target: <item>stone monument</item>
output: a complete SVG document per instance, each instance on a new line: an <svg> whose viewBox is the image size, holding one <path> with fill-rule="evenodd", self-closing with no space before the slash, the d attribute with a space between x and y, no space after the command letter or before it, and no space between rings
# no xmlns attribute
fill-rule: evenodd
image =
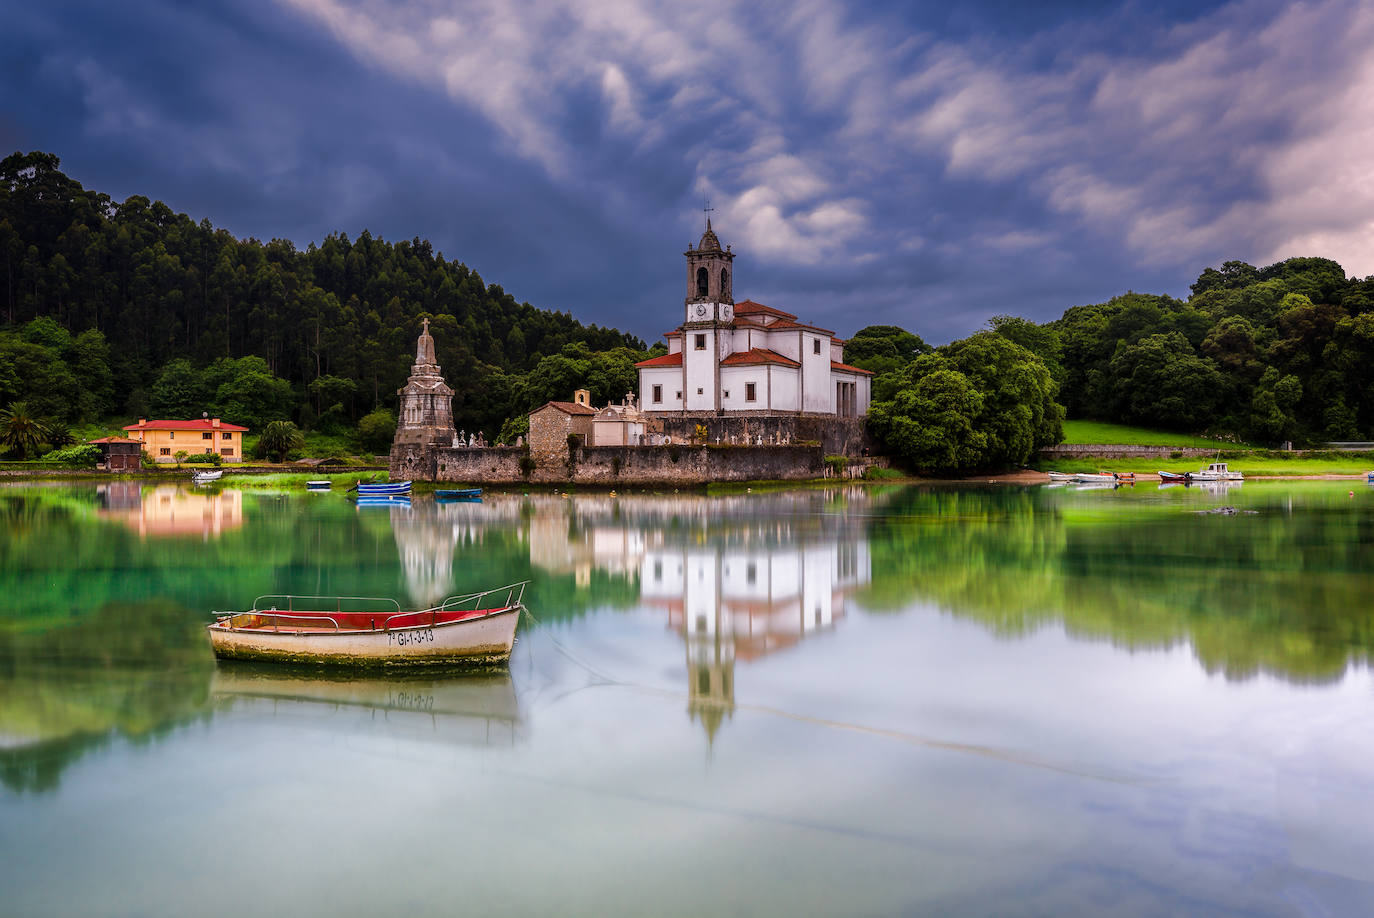
<svg viewBox="0 0 1374 918"><path fill-rule="evenodd" d="M435 357L434 341L429 332L429 321L426 317L417 345L416 360L406 385L397 391L400 397L399 418L392 449L404 445L451 447L456 434L453 424L452 409L453 390L445 383Z"/></svg>

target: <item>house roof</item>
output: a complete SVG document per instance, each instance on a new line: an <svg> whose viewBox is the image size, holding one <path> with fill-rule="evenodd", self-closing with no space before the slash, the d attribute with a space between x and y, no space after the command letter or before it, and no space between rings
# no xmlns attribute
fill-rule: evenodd
<svg viewBox="0 0 1374 918"><path fill-rule="evenodd" d="M756 348L748 351L734 353L721 360L721 366L773 364L794 368L799 367L801 363L769 349Z"/></svg>
<svg viewBox="0 0 1374 918"><path fill-rule="evenodd" d="M832 370L836 370L864 375L874 376L873 372L864 369L838 362L832 360L831 365Z"/></svg>
<svg viewBox="0 0 1374 918"><path fill-rule="evenodd" d="M642 361L635 364L635 368L673 367L682 365L682 353L678 352L659 356Z"/></svg>
<svg viewBox="0 0 1374 918"><path fill-rule="evenodd" d="M735 315L749 315L760 314L795 320L796 315L749 300L735 304Z"/></svg>
<svg viewBox="0 0 1374 918"><path fill-rule="evenodd" d="M90 444L107 444L111 443L130 444L139 444L140 441L119 437L104 437L85 441Z"/></svg>
<svg viewBox="0 0 1374 918"><path fill-rule="evenodd" d="M533 414L548 408L553 408L570 415L582 415L589 416L593 415L597 412L589 407L572 402L556 401L551 401L530 413Z"/></svg>
<svg viewBox="0 0 1374 918"><path fill-rule="evenodd" d="M180 430L246 432L249 428L221 421L217 425L213 422L219 419L197 419L193 420L141 420L138 424L128 425L122 428L129 431L138 430Z"/></svg>

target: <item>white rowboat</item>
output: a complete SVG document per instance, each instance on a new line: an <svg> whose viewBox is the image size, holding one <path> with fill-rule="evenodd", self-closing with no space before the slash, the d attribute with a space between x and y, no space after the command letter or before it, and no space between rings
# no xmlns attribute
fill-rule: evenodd
<svg viewBox="0 0 1374 918"><path fill-rule="evenodd" d="M260 596L251 610L220 615L207 628L215 655L220 658L348 666L501 665L509 661L527 580L492 590L450 598L434 608L404 612L394 600L354 597Z"/></svg>

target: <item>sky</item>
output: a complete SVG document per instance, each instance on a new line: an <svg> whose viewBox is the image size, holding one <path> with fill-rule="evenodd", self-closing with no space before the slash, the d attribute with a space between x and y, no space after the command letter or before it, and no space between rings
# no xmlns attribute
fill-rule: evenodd
<svg viewBox="0 0 1374 918"><path fill-rule="evenodd" d="M846 336L869 324L898 324L937 344L968 335L1002 313L1043 321L1130 290L1185 296L1202 269L1236 258L1261 266L1292 256L1333 257L1354 277L1374 272L1374 0L1105 2L974 0L952 3L815 0L225 0L0 0L0 155L35 149L57 154L67 175L118 200L142 194L243 237L292 239L301 249L333 232L425 240L523 301L654 340L681 322L686 247L701 236L707 201L716 234L735 251L735 297L767 303Z"/></svg>

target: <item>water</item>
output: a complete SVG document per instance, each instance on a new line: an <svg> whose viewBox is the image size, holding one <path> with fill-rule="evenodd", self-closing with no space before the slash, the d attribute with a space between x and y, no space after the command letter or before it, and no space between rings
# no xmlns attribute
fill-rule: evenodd
<svg viewBox="0 0 1374 918"><path fill-rule="evenodd" d="M1251 483L1225 492L1143 486L1114 491L966 487L820 490L722 496L495 495L480 503L355 508L339 494L284 494L116 483L0 486L0 915L306 915L1345 915L1374 913L1374 728L1369 653L1373 641L1374 493L1345 483ZM241 607L264 592L392 596L413 605L529 577L534 582L508 674L357 676L214 663L201 628L211 610Z"/></svg>

